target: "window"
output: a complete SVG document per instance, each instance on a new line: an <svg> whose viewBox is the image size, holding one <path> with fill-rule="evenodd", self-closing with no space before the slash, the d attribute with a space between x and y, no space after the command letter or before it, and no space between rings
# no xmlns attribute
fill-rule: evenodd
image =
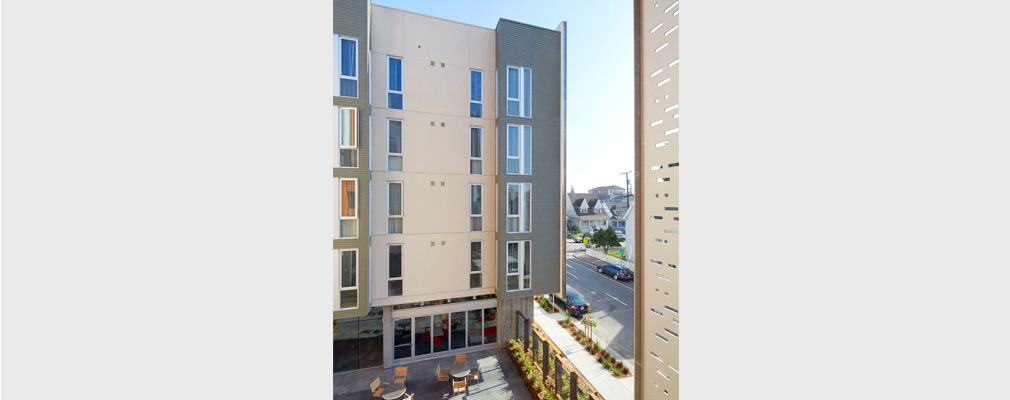
<svg viewBox="0 0 1010 400"><path fill-rule="evenodd" d="M532 72L529 68L513 67L509 66L507 70L507 115L512 116L531 117L531 90Z"/></svg>
<svg viewBox="0 0 1010 400"><path fill-rule="evenodd" d="M388 234L398 234L402 233L403 216L402 207L402 182L390 182L388 185L388 216Z"/></svg>
<svg viewBox="0 0 1010 400"><path fill-rule="evenodd" d="M398 120L388 120L388 171L402 171L402 121Z"/></svg>
<svg viewBox="0 0 1010 400"><path fill-rule="evenodd" d="M482 117L482 71L470 70L470 117L478 118Z"/></svg>
<svg viewBox="0 0 1010 400"><path fill-rule="evenodd" d="M531 288L531 241L516 241L514 242L508 242L506 252L507 258L506 291L527 290Z"/></svg>
<svg viewBox="0 0 1010 400"><path fill-rule="evenodd" d="M471 259L470 276L470 288L473 289L482 287L482 241L471 241L470 244Z"/></svg>
<svg viewBox="0 0 1010 400"><path fill-rule="evenodd" d="M507 125L507 174L529 175L531 172L531 127L526 125Z"/></svg>
<svg viewBox="0 0 1010 400"><path fill-rule="evenodd" d="M509 183L507 186L507 233L527 233L531 231L531 183Z"/></svg>
<svg viewBox="0 0 1010 400"><path fill-rule="evenodd" d="M357 227L357 215L356 210L357 196L357 179L340 178L335 180L338 194L336 197L337 219L337 223L335 228L338 238L355 238L358 236Z"/></svg>
<svg viewBox="0 0 1010 400"><path fill-rule="evenodd" d="M410 357L412 354L411 342L412 344L411 333L411 319L408 318L394 320L393 334L394 348L393 355L394 359L400 359Z"/></svg>
<svg viewBox="0 0 1010 400"><path fill-rule="evenodd" d="M338 310L354 309L358 307L358 292L357 279L358 275L357 264L357 250L336 250L338 274L337 273L339 295Z"/></svg>
<svg viewBox="0 0 1010 400"><path fill-rule="evenodd" d="M388 101L387 105L389 109L395 109L402 110L403 106L402 102L403 98L402 89L402 66L403 60L400 58L388 57Z"/></svg>
<svg viewBox="0 0 1010 400"><path fill-rule="evenodd" d="M357 109L353 108L334 107L334 124L336 131L336 135L335 142L337 143L336 162L336 167L345 167L356 168L358 164L357 138L358 134L357 123Z"/></svg>
<svg viewBox="0 0 1010 400"><path fill-rule="evenodd" d="M388 297L401 296L403 295L402 266L402 245L397 244L395 245L389 245L388 269L389 273L388 280Z"/></svg>
<svg viewBox="0 0 1010 400"><path fill-rule="evenodd" d="M334 95L346 97L357 97L358 82L357 73L357 45L358 43L356 39L346 38L334 35L334 81L335 86Z"/></svg>
<svg viewBox="0 0 1010 400"><path fill-rule="evenodd" d="M470 174L478 175L482 174L482 128L478 127L470 127Z"/></svg>
<svg viewBox="0 0 1010 400"><path fill-rule="evenodd" d="M470 184L470 232L478 232L482 231L482 184Z"/></svg>
<svg viewBox="0 0 1010 400"><path fill-rule="evenodd" d="M523 248L522 252L524 259L523 263L521 267L522 272L523 284L522 289L531 289L531 271L532 267L531 262L531 241L523 241Z"/></svg>

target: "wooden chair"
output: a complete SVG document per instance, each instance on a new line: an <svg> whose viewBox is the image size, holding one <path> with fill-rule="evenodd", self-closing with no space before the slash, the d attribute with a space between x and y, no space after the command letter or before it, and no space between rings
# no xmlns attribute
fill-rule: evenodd
<svg viewBox="0 0 1010 400"><path fill-rule="evenodd" d="M370 388L372 395L372 397L381 397L382 391L383 393L383 388L380 387L381 383L380 379L379 378L375 378L375 380L370 384Z"/></svg>
<svg viewBox="0 0 1010 400"><path fill-rule="evenodd" d="M460 354L455 356L455 362L458 363L466 363L466 355L464 354Z"/></svg>
<svg viewBox="0 0 1010 400"><path fill-rule="evenodd" d="M476 369L471 371L467 376L467 380L472 379L479 383L479 381L480 365L478 361Z"/></svg>
<svg viewBox="0 0 1010 400"><path fill-rule="evenodd" d="M443 373L441 369L440 365L438 365L436 370L437 380L439 382L446 381L447 383L450 379L450 375L447 373Z"/></svg>
<svg viewBox="0 0 1010 400"><path fill-rule="evenodd" d="M414 393L411 394L407 394L404 398L403 400L413 400Z"/></svg>
<svg viewBox="0 0 1010 400"><path fill-rule="evenodd" d="M405 383L407 372L407 368L405 367L397 367L395 370L394 383Z"/></svg>
<svg viewBox="0 0 1010 400"><path fill-rule="evenodd" d="M454 381L453 384L453 392L454 396L457 393L461 392L465 393L466 391L466 380L462 380L458 381Z"/></svg>

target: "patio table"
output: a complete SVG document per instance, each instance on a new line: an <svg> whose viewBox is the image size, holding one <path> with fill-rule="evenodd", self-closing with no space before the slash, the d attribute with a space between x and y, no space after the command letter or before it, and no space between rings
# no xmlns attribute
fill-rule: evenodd
<svg viewBox="0 0 1010 400"><path fill-rule="evenodd" d="M393 383L385 388L382 394L382 398L385 400L391 400L396 399L405 394L406 388L404 383Z"/></svg>
<svg viewBox="0 0 1010 400"><path fill-rule="evenodd" d="M464 363L457 363L451 368L450 373L454 378L464 378L471 371L468 365Z"/></svg>

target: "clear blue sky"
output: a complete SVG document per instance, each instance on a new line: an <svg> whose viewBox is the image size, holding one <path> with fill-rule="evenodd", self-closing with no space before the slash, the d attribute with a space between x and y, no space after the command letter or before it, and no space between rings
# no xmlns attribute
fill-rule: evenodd
<svg viewBox="0 0 1010 400"><path fill-rule="evenodd" d="M502 2L470 0L455 1L381 0L374 0L373 3L494 29L500 17L555 30L562 20L568 22L568 103L567 177L569 186L574 185L577 192L585 192L592 187L608 185L625 186L625 177L619 173L633 170L633 117L634 113L632 11L632 3L623 1L525 0Z"/></svg>

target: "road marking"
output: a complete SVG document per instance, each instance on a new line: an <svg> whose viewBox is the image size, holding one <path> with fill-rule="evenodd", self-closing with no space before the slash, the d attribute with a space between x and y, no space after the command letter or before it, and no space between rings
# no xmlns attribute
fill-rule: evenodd
<svg viewBox="0 0 1010 400"><path fill-rule="evenodd" d="M578 279L578 277L570 272L566 272L569 274L567 275L571 275L574 278Z"/></svg>
<svg viewBox="0 0 1010 400"><path fill-rule="evenodd" d="M616 297L607 293L604 292L604 294L625 305L625 306L629 306L627 305L629 304L625 303Z"/></svg>

